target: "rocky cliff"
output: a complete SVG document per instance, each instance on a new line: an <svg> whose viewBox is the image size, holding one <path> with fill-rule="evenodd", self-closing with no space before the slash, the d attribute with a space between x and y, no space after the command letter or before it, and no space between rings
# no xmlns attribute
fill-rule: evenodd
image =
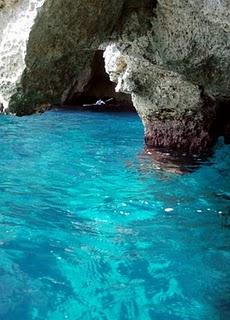
<svg viewBox="0 0 230 320"><path fill-rule="evenodd" d="M39 9L45 1L43 0L0 0L0 103L7 109L12 96L16 91L16 87L20 85L21 78L22 74L26 67L25 58L27 50L27 43L32 25L33 25Z"/></svg>
<svg viewBox="0 0 230 320"><path fill-rule="evenodd" d="M145 129L145 139L147 146L172 149L188 153L201 153L209 150L216 138L217 114L220 101L228 100L230 95L230 46L230 1L186 0L162 0L156 2L151 15L144 13L145 20L143 16L143 10L136 10L135 1L130 1L133 5L116 42L111 43L106 49L105 54L106 69L112 80L117 82L117 90L131 93L134 104L143 121ZM145 9L150 7L150 2L146 1ZM230 133L225 129L226 140ZM139 34L137 30L146 30Z"/></svg>
<svg viewBox="0 0 230 320"><path fill-rule="evenodd" d="M215 141L217 134L217 122L222 103L227 105L230 100L230 2L226 0L99 0L39 0L23 0L1 1L0 3L0 29L3 33L0 37L0 101L9 111L18 115L28 114L44 109L51 104L64 102L77 93L82 92L90 80L93 58L98 48L105 50L104 54L106 70L112 81L117 83L116 91L130 94L145 127L145 140L148 147L172 149L184 153L203 153L209 150ZM222 131L229 142L229 121L224 120Z"/></svg>

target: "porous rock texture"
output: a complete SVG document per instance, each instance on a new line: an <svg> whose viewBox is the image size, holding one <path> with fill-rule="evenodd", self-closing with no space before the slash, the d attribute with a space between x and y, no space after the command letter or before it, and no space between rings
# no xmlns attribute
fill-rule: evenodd
<svg viewBox="0 0 230 320"><path fill-rule="evenodd" d="M30 31L39 9L45 0L0 0L0 105L2 110L3 106L6 110L13 94L15 93L17 85L20 83L22 74L26 66L25 61L25 57L27 49L27 43Z"/></svg>
<svg viewBox="0 0 230 320"><path fill-rule="evenodd" d="M112 33L114 26L118 19L123 4L123 0L79 0L75 1L71 0L46 0L32 28L27 47L26 60L26 68L22 76L20 85L15 95L11 98L10 105L10 111L20 115L32 113L46 107L51 104L64 102L75 90L81 91L89 80L91 72L91 63L95 53L101 43Z"/></svg>
<svg viewBox="0 0 230 320"><path fill-rule="evenodd" d="M0 81L0 102L9 104L9 111L18 115L28 114L45 109L51 104L63 103L77 93L83 92L90 79L92 69L91 64L97 48L104 49L105 66L111 80L117 83L116 90L120 92L129 93L145 127L145 140L148 147L169 149L190 154L207 152L214 143L216 136L216 115L219 104L230 100L230 0L74 0L47 0L41 1L24 0L12 1L11 7L5 8L6 1L0 0L0 14L5 17L0 24L0 29L6 30L8 17L15 17L16 7L22 12L23 4L35 2L37 7L42 6L36 19L27 30L28 43L26 47L25 56L21 55L23 61L15 64L22 66L17 74L17 81L4 81L4 87ZM229 132L229 121L224 121L226 128L223 132Z"/></svg>
<svg viewBox="0 0 230 320"><path fill-rule="evenodd" d="M143 122L145 129L145 139L147 146L152 147L169 149L190 154L201 154L209 151L216 138L216 112L219 102L230 99L230 0L157 0L152 15L144 15L146 19L141 18L141 10L137 11L138 1L130 1L130 11L118 37L106 49L104 56L107 71L110 75L111 80L117 82L116 90L131 93L133 102ZM145 32L139 34L134 30L143 30L143 22L145 26ZM145 9L150 7L146 1Z"/></svg>

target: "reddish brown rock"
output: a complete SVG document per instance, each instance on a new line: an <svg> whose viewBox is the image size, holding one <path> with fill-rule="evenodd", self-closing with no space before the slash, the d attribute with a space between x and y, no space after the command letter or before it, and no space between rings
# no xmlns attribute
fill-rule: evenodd
<svg viewBox="0 0 230 320"><path fill-rule="evenodd" d="M213 145L216 139L215 126L215 114L213 111L213 119L207 119L203 116L198 117L201 119L189 117L183 117L180 119L165 119L167 120L152 119L144 120L145 128L145 141L146 145L150 148L162 148L183 153L190 154L197 154L197 155L201 154L208 153Z"/></svg>

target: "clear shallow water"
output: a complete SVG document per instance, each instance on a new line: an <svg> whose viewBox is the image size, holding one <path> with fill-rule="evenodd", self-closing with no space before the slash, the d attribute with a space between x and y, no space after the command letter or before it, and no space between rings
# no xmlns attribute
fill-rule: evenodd
<svg viewBox="0 0 230 320"><path fill-rule="evenodd" d="M148 161L143 159L142 125L136 115L128 114L100 114L53 111L42 115L20 118L4 116L0 118L0 320L66 320L126 320L130 319L141 320L226 320L230 319L230 228L226 227L220 212L227 213L229 209L229 182L230 148L219 142L213 157L194 172L184 175L177 175L152 169Z"/></svg>

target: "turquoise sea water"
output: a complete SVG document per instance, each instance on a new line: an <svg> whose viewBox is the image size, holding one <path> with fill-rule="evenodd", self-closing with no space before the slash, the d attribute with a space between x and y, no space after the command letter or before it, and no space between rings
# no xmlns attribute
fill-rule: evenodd
<svg viewBox="0 0 230 320"><path fill-rule="evenodd" d="M132 320L230 320L230 226L230 222L225 215L229 212L230 182L229 170L230 160L230 146L224 146L221 138L212 158L191 173L180 175L162 171L142 156L143 146L143 128L137 116L130 114L103 114L54 111L42 115L20 118L4 116L0 117L0 306L0 320Z"/></svg>

